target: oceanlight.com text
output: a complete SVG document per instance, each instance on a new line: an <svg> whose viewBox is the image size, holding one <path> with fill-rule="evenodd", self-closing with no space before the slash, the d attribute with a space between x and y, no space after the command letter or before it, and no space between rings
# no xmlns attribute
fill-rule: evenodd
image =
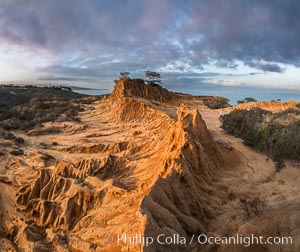
<svg viewBox="0 0 300 252"><path fill-rule="evenodd" d="M203 245L208 244L216 244L218 245L225 244L242 245L248 247L252 245L277 245L281 244L286 245L291 245L293 242L292 237L271 237L257 236L253 234L249 236L243 236L242 234L238 234L234 236L225 237L213 236L209 236L205 234L195 235L195 234L190 237L185 237L178 234L168 235L164 234L160 234L155 237L150 236L146 236L139 234L119 234L116 241L118 245L122 244L131 245L136 245L141 244L145 246L151 246L152 244L169 245L182 245L195 244L195 243Z"/></svg>

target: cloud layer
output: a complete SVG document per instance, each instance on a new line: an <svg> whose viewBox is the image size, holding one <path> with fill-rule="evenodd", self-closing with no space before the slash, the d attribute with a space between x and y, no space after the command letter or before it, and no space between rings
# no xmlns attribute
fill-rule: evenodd
<svg viewBox="0 0 300 252"><path fill-rule="evenodd" d="M47 0L43 1L35 0L0 0L0 45L9 44L30 52L34 55L46 53L49 60L48 65L35 69L41 73L41 79L59 79L63 80L108 78L124 70L140 72L145 69L164 70L170 72L196 72L208 64L213 65L217 68L237 69L239 61L246 66L266 72L274 72L281 73L285 71L285 65L300 66L300 2L296 0L285 1L233 0L226 1L220 0L205 1L197 0L182 1L178 0L119 0L113 1L107 0L97 1L65 0L55 1Z"/></svg>

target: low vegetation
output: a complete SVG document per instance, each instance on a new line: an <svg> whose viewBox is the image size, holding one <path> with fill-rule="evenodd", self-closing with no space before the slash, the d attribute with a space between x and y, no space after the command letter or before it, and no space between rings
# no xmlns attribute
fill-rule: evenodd
<svg viewBox="0 0 300 252"><path fill-rule="evenodd" d="M229 100L229 99L223 97L215 96L217 97L213 97L213 99L208 105L209 108L214 109L218 109L230 107Z"/></svg>
<svg viewBox="0 0 300 252"><path fill-rule="evenodd" d="M23 86L1 85L0 88L0 108L10 107L26 103L30 101L31 99L44 100L68 101L72 99L80 99L86 97L86 95L81 94L73 92L65 87L58 87L54 86L50 87L39 87L31 85Z"/></svg>
<svg viewBox="0 0 300 252"><path fill-rule="evenodd" d="M32 103L21 105L16 106L1 113L0 120L0 126L6 130L14 130L18 129L25 130L38 126L45 122L60 120L65 121L80 121L78 114L83 109L78 105L74 105L70 102L44 101L37 101Z"/></svg>
<svg viewBox="0 0 300 252"><path fill-rule="evenodd" d="M24 155L24 151L20 149L16 149L18 150L11 150L9 153L12 155L17 156Z"/></svg>
<svg viewBox="0 0 300 252"><path fill-rule="evenodd" d="M56 121L81 121L77 113L83 110L79 104L88 103L92 102L84 95L72 92L72 91L63 87L50 87L52 88L45 87L27 86L23 87L17 86L1 86L0 91L0 128L7 130L14 130L18 129L23 130L27 130L37 126L41 126L43 122Z"/></svg>
<svg viewBox="0 0 300 252"><path fill-rule="evenodd" d="M238 100L237 103L238 104L247 103L252 102L256 102L258 101L254 98L250 97L247 97L242 100Z"/></svg>
<svg viewBox="0 0 300 252"><path fill-rule="evenodd" d="M15 144L21 145L19 144L24 144L25 142L25 140L23 138L15 136L14 134L10 132L0 128L0 139L8 140L12 140L16 143Z"/></svg>
<svg viewBox="0 0 300 252"><path fill-rule="evenodd" d="M283 112L278 113L274 113L257 108L249 110L235 110L228 114L220 117L222 124L222 128L231 134L243 139L245 144L255 149L260 152L264 152L276 162L276 169L278 171L284 167L284 159L296 160L300 161L300 122L299 117L300 113L300 109L289 109Z"/></svg>

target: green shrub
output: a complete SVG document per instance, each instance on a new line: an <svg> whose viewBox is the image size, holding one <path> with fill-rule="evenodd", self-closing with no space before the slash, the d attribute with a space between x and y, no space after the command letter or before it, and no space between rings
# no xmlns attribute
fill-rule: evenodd
<svg viewBox="0 0 300 252"><path fill-rule="evenodd" d="M257 102L257 100L252 97L247 97L243 100L245 100L245 103L253 102Z"/></svg>
<svg viewBox="0 0 300 252"><path fill-rule="evenodd" d="M9 113L6 113L5 120L0 121L0 127L1 127L7 130L14 130L18 129L25 130L38 126L42 125L42 123L47 122L54 121L58 119L62 115L64 115L63 118L64 121L73 121L80 122L80 118L78 117L78 113L84 111L79 105L75 105L69 101L65 102L55 101L49 101L45 102L39 101L32 101L31 103L16 106L9 109Z"/></svg>
<svg viewBox="0 0 300 252"><path fill-rule="evenodd" d="M16 137L15 142L18 144L24 144L25 142L25 140L24 139L20 137Z"/></svg>
<svg viewBox="0 0 300 252"><path fill-rule="evenodd" d="M16 150L13 150L9 152L10 154L15 156L24 155L24 151L20 149Z"/></svg>
<svg viewBox="0 0 300 252"><path fill-rule="evenodd" d="M219 96L213 98L213 100L209 103L208 107L212 109L219 109L223 108L230 107L229 100L229 99L222 97L217 97Z"/></svg>
<svg viewBox="0 0 300 252"><path fill-rule="evenodd" d="M38 101L34 103L33 106L34 109L39 110L49 109L51 108L51 104L49 103L44 102L40 101Z"/></svg>
<svg viewBox="0 0 300 252"><path fill-rule="evenodd" d="M279 113L273 114L270 112L257 108L248 111L246 110L235 110L228 114L220 117L220 121L222 122L222 128L230 134L234 135L243 139L245 144L257 150L258 151L266 153L269 157L273 159L276 165L276 170L278 171L284 167L283 159L300 160L300 121L296 119L288 124L279 124L280 120L286 121L287 116L290 114L298 115L298 110L288 110Z"/></svg>
<svg viewBox="0 0 300 252"><path fill-rule="evenodd" d="M285 166L285 164L283 160L281 159L276 161L275 162L275 168L277 172L280 172Z"/></svg>
<svg viewBox="0 0 300 252"><path fill-rule="evenodd" d="M237 103L237 104L246 103L253 102L257 102L257 100L252 97L247 97L242 100L238 100Z"/></svg>

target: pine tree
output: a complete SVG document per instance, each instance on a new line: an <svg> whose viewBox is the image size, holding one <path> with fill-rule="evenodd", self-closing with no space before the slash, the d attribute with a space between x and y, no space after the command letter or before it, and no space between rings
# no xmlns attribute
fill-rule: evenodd
<svg viewBox="0 0 300 252"><path fill-rule="evenodd" d="M145 75L147 79L144 81L148 84L156 84L161 83L161 78L160 74L152 71L147 70L146 72L145 70Z"/></svg>

